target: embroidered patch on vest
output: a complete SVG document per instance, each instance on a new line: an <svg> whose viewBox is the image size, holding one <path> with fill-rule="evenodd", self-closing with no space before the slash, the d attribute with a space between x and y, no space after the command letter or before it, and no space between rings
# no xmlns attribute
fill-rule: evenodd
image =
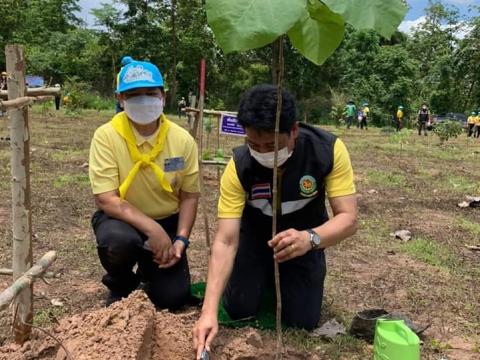
<svg viewBox="0 0 480 360"><path fill-rule="evenodd" d="M317 190L317 184L315 178L309 175L306 175L301 178L299 183L300 187L300 194L304 197L311 197L316 195L318 191Z"/></svg>
<svg viewBox="0 0 480 360"><path fill-rule="evenodd" d="M256 184L252 186L251 191L251 196L252 200L256 199L267 198L271 198L271 187L269 183L263 183L261 184Z"/></svg>

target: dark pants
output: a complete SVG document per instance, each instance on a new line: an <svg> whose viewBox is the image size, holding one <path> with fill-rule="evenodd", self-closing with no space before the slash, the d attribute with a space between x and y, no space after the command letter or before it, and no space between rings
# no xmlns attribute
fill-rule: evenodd
<svg viewBox="0 0 480 360"><path fill-rule="evenodd" d="M367 129L367 117L363 116L361 121L360 124L361 129L365 129L363 128Z"/></svg>
<svg viewBox="0 0 480 360"><path fill-rule="evenodd" d="M480 138L480 125L475 125L474 133L474 137L479 138Z"/></svg>
<svg viewBox="0 0 480 360"><path fill-rule="evenodd" d="M282 318L286 325L311 330L317 326L320 318L326 269L325 256L323 251L311 251L303 256L281 263L279 269L280 273L282 308ZM241 240L235 261L232 273L223 296L224 306L229 315L233 319L241 319L254 316L258 313L265 288L274 288L273 261L273 253L270 248L262 247Z"/></svg>
<svg viewBox="0 0 480 360"><path fill-rule="evenodd" d="M425 137L426 135L427 137L426 122L420 121L418 124L418 135L421 135L422 129L423 129Z"/></svg>
<svg viewBox="0 0 480 360"><path fill-rule="evenodd" d="M187 258L185 252L177 264L167 269L160 269L157 264L153 261L152 252L143 248L147 237L129 224L110 217L102 211L97 211L92 218L92 224L96 237L98 254L102 265L108 273L102 279L102 283L114 293L121 296L126 296L138 287L140 282L145 283L145 291L156 307L174 309L182 306L190 299L190 277ZM178 220L178 215L173 215L167 218L157 221L172 239L176 235ZM133 267L138 263L138 270L134 274Z"/></svg>
<svg viewBox="0 0 480 360"><path fill-rule="evenodd" d="M475 124L468 124L468 137L473 136L471 135L475 133L474 132Z"/></svg>
<svg viewBox="0 0 480 360"><path fill-rule="evenodd" d="M353 122L353 116L348 116L347 119L347 128L350 128Z"/></svg>
<svg viewBox="0 0 480 360"><path fill-rule="evenodd" d="M401 121L398 117L396 120L396 131L400 131L401 130L403 126L402 125L402 119Z"/></svg>

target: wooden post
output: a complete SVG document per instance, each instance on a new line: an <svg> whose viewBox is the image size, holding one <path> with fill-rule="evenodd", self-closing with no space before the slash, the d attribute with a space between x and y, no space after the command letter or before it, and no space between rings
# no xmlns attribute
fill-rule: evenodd
<svg viewBox="0 0 480 360"><path fill-rule="evenodd" d="M13 275L14 281L24 274L32 265L32 245L30 189L30 172L29 141L30 137L28 121L28 106L17 110L10 111L11 164L12 184L12 212L13 234ZM8 83L8 99L13 100L26 95L25 76L25 64L23 47L18 45L7 45L5 50L6 58L6 69L9 74ZM33 318L32 287L30 283L16 298L14 302L14 311L16 315L13 321L13 330L16 343L23 343L29 338L32 327L24 323L31 324Z"/></svg>

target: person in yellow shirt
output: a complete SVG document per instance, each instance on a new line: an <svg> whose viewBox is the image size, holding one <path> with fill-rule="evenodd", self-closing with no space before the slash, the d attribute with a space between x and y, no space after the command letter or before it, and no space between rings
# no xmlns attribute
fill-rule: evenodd
<svg viewBox="0 0 480 360"><path fill-rule="evenodd" d="M169 120L163 113L165 98L162 75L155 65L147 62L132 61L122 68L119 77L118 98L125 111L119 112L111 120L96 130L91 143L89 162L89 174L92 189L98 209L92 217L92 224L96 237L99 258L107 273L101 281L110 290L106 306L127 296L141 284L152 302L159 308L179 308L190 299L190 278L186 252L189 242L188 238L196 215L199 192L197 144L187 131ZM134 274L133 269L137 263L138 269Z"/></svg>
<svg viewBox="0 0 480 360"><path fill-rule="evenodd" d="M396 130L399 131L403 128L403 121L404 113L403 111L404 107L399 105L396 114Z"/></svg>
<svg viewBox="0 0 480 360"><path fill-rule="evenodd" d="M479 138L480 138L480 111L477 111L477 116L475 118L474 135L474 137Z"/></svg>
<svg viewBox="0 0 480 360"><path fill-rule="evenodd" d="M476 112L474 111L472 111L470 116L469 116L467 120L468 132L468 137L471 137L474 132L475 125L476 119Z"/></svg>
<svg viewBox="0 0 480 360"><path fill-rule="evenodd" d="M368 123L369 113L370 111L368 102L366 102L363 104L362 117L360 127L362 129L368 130Z"/></svg>
<svg viewBox="0 0 480 360"><path fill-rule="evenodd" d="M232 158L227 165L221 180L221 188L218 206L218 229L213 243L202 313L193 330L194 346L199 360L203 349L209 350L211 342L218 332L218 307L223 292L223 304L231 319L240 319L257 315L264 289L273 286L273 261L279 262L283 316L286 325L310 330L317 326L320 316L326 267L324 249L334 245L356 232L357 214L357 203L352 169L348 152L342 141L332 134L321 129L298 123L295 102L290 92L283 91L279 141L278 164L279 192L277 234L272 238L272 205L274 149L274 132L277 102L277 88L272 85L259 85L243 94L238 113L238 121L246 130L246 144L234 150ZM333 217L329 219L325 203L327 197L333 212Z"/></svg>

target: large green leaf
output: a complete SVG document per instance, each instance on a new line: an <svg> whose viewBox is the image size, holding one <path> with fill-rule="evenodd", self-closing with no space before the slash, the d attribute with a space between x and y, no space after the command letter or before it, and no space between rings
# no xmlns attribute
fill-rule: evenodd
<svg viewBox="0 0 480 360"><path fill-rule="evenodd" d="M269 44L292 28L292 26L307 15L306 0L207 0L206 5L208 22L214 33L217 41L220 46L226 53L234 51L239 51L251 49L263 46Z"/></svg>
<svg viewBox="0 0 480 360"><path fill-rule="evenodd" d="M407 11L407 7L403 0L322 0L332 11L341 15L349 23L358 29L373 29L383 36L389 38L397 29L404 17Z"/></svg>
<svg viewBox="0 0 480 360"><path fill-rule="evenodd" d="M318 1L314 1L309 4L308 8L309 12L309 16L299 21L288 33L290 40L295 48L296 48L309 60L318 65L324 62L335 50L340 44L344 35L344 20L341 16L330 11L329 8Z"/></svg>

